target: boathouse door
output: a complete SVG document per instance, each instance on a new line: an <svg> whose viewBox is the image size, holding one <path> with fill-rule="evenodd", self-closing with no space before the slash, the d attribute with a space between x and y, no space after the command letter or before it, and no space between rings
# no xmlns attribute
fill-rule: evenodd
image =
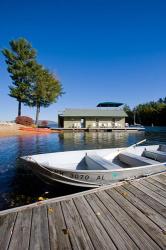
<svg viewBox="0 0 166 250"><path fill-rule="evenodd" d="M81 118L81 128L85 128L85 118Z"/></svg>

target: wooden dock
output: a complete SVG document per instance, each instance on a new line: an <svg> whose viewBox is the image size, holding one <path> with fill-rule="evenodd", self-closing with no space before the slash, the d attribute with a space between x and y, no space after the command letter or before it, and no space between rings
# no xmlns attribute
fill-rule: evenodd
<svg viewBox="0 0 166 250"><path fill-rule="evenodd" d="M59 131L63 132L67 131L70 132L68 131L75 132L102 132L100 131L105 132L120 131L131 131L129 132L136 131L145 131L145 128L128 127L114 128L116 127L110 128L101 127L99 128L51 128L52 131Z"/></svg>
<svg viewBox="0 0 166 250"><path fill-rule="evenodd" d="M17 208L6 210L0 212L0 250L25 250L30 249L34 250L39 249L47 250L52 249L117 249L166 249L166 172L161 174L156 175L137 180L115 184L111 186L103 187L81 193L53 199Z"/></svg>

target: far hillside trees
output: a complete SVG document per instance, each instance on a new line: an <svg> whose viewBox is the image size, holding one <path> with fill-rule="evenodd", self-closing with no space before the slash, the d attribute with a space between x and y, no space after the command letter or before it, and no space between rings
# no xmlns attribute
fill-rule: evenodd
<svg viewBox="0 0 166 250"><path fill-rule="evenodd" d="M142 124L145 125L151 125L151 124L155 125L159 125L163 126L166 125L166 103L157 101L157 102L152 101L154 102L150 102L136 106L135 111L136 109L137 118L136 118L138 122L138 118Z"/></svg>
<svg viewBox="0 0 166 250"><path fill-rule="evenodd" d="M128 116L127 118L126 116L126 123L133 124L134 122L134 117L133 112L128 105L124 105L123 110L124 108L124 110Z"/></svg>
<svg viewBox="0 0 166 250"><path fill-rule="evenodd" d="M166 126L166 96L165 98L161 98L157 101L153 101L138 105L132 109L130 109L130 107L126 105L125 104L124 109L128 116L126 120L129 124L134 124L134 115L135 117L135 121L136 123L140 123L143 125L151 126L152 124L158 126Z"/></svg>

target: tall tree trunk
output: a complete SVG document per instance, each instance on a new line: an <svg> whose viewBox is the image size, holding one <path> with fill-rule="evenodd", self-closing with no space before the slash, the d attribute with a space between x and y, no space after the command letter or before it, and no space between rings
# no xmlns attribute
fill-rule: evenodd
<svg viewBox="0 0 166 250"><path fill-rule="evenodd" d="M18 101L18 116L21 116L21 101Z"/></svg>
<svg viewBox="0 0 166 250"><path fill-rule="evenodd" d="M40 105L37 104L36 115L36 119L35 124L38 125L38 122L40 110Z"/></svg>

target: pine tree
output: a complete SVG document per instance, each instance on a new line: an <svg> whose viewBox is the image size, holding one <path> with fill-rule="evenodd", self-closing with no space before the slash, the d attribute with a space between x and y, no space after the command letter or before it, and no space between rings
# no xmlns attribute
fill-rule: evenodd
<svg viewBox="0 0 166 250"><path fill-rule="evenodd" d="M9 42L10 48L11 49L3 49L2 52L6 59L7 67L9 73L12 80L12 85L9 86L10 91L9 95L14 98L18 101L18 116L22 115L21 114L21 103L25 103L27 102L27 98L29 95L28 93L30 89L31 80L32 76L33 68L35 64L36 52L32 47L30 43L25 39L24 38L20 38L17 40L13 40Z"/></svg>
<svg viewBox="0 0 166 250"><path fill-rule="evenodd" d="M47 107L53 103L55 103L57 101L58 97L62 95L63 94L62 87L61 83L56 79L55 75L50 72L48 71L50 70L45 69L40 65L36 64L36 68L34 71L33 81L31 85L31 89L28 103L29 106L36 107L36 118L35 123L37 126L39 117L40 109L42 107Z"/></svg>

